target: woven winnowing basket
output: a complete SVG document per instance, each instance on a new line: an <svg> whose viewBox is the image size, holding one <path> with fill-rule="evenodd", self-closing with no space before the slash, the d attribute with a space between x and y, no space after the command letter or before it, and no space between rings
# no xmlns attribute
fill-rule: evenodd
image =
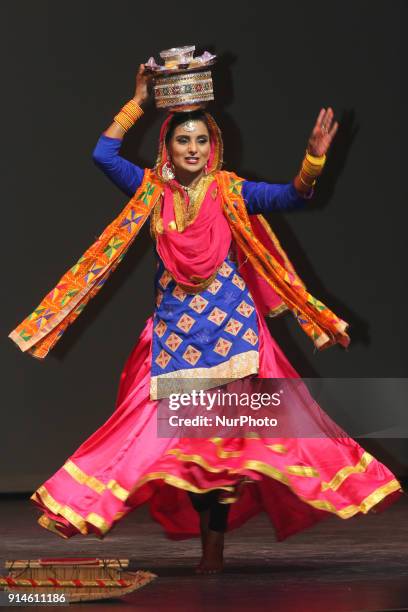
<svg viewBox="0 0 408 612"><path fill-rule="evenodd" d="M8 575L0 578L0 585L7 591L21 591L33 593L64 593L70 602L97 600L118 597L132 592L154 580L158 576L148 571L139 570L135 572L124 571L129 565L129 559L101 559L97 558L65 559L49 559L15 560L5 561L5 568L9 570Z"/></svg>

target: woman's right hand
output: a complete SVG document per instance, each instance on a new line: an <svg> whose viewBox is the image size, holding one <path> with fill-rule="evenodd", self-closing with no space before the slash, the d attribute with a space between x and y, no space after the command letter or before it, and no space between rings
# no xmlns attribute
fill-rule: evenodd
<svg viewBox="0 0 408 612"><path fill-rule="evenodd" d="M136 77L136 84L135 93L133 98L137 104L142 105L149 97L149 87L152 80L152 76L151 72L146 69L144 64L140 64Z"/></svg>

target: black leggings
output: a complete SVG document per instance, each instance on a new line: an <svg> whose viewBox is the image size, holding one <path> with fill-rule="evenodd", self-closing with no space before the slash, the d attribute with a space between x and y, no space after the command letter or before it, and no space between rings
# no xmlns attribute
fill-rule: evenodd
<svg viewBox="0 0 408 612"><path fill-rule="evenodd" d="M210 511L209 518L209 528L214 531L222 532L226 531L228 515L230 507L230 504L223 504L218 502L218 498L219 490L214 490L207 493L193 493L189 492L188 494L195 510L199 513L208 510Z"/></svg>

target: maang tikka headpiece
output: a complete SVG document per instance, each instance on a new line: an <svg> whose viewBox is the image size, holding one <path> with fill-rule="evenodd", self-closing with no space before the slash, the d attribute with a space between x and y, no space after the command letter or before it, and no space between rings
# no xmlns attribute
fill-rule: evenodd
<svg viewBox="0 0 408 612"><path fill-rule="evenodd" d="M183 127L185 130L190 132L195 131L197 126L195 121L191 120L187 120L183 125Z"/></svg>

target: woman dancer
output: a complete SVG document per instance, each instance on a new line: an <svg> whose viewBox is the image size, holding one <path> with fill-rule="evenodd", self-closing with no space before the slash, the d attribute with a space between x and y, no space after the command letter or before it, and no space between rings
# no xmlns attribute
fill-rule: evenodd
<svg viewBox="0 0 408 612"><path fill-rule="evenodd" d="M121 378L115 411L109 419L67 459L63 466L32 495L32 501L44 511L38 523L66 538L78 533L105 536L120 519L142 503L149 503L151 514L172 538L202 536L202 557L196 572L211 573L222 570L224 532L238 527L262 510L269 514L279 541L334 513L341 518L384 508L401 494L401 486L392 473L334 424L300 384L286 410L295 419L309 418L317 425L323 436L307 438L208 438L158 437L156 415L159 398L171 395L181 378L250 381L252 377L300 379L266 328L262 314L276 314L290 307L302 328L320 348L336 342L348 346L347 324L307 292L261 213L302 207L311 196L337 128L331 108L321 110L310 137L302 167L292 183L284 185L251 182L221 171L222 145L221 133L210 114L199 111L169 115L162 127L156 168L144 171L118 154L124 134L143 114L142 107L148 97L149 74L143 64L137 73L135 94L101 136L93 154L95 162L132 200L115 222L99 238L93 247L109 256L123 243L125 232L140 222L145 206L155 244L158 264L155 281L156 307L126 363ZM71 276L96 251L89 249L70 271ZM96 269L96 257L87 273ZM27 326L18 333L27 336Z"/></svg>

